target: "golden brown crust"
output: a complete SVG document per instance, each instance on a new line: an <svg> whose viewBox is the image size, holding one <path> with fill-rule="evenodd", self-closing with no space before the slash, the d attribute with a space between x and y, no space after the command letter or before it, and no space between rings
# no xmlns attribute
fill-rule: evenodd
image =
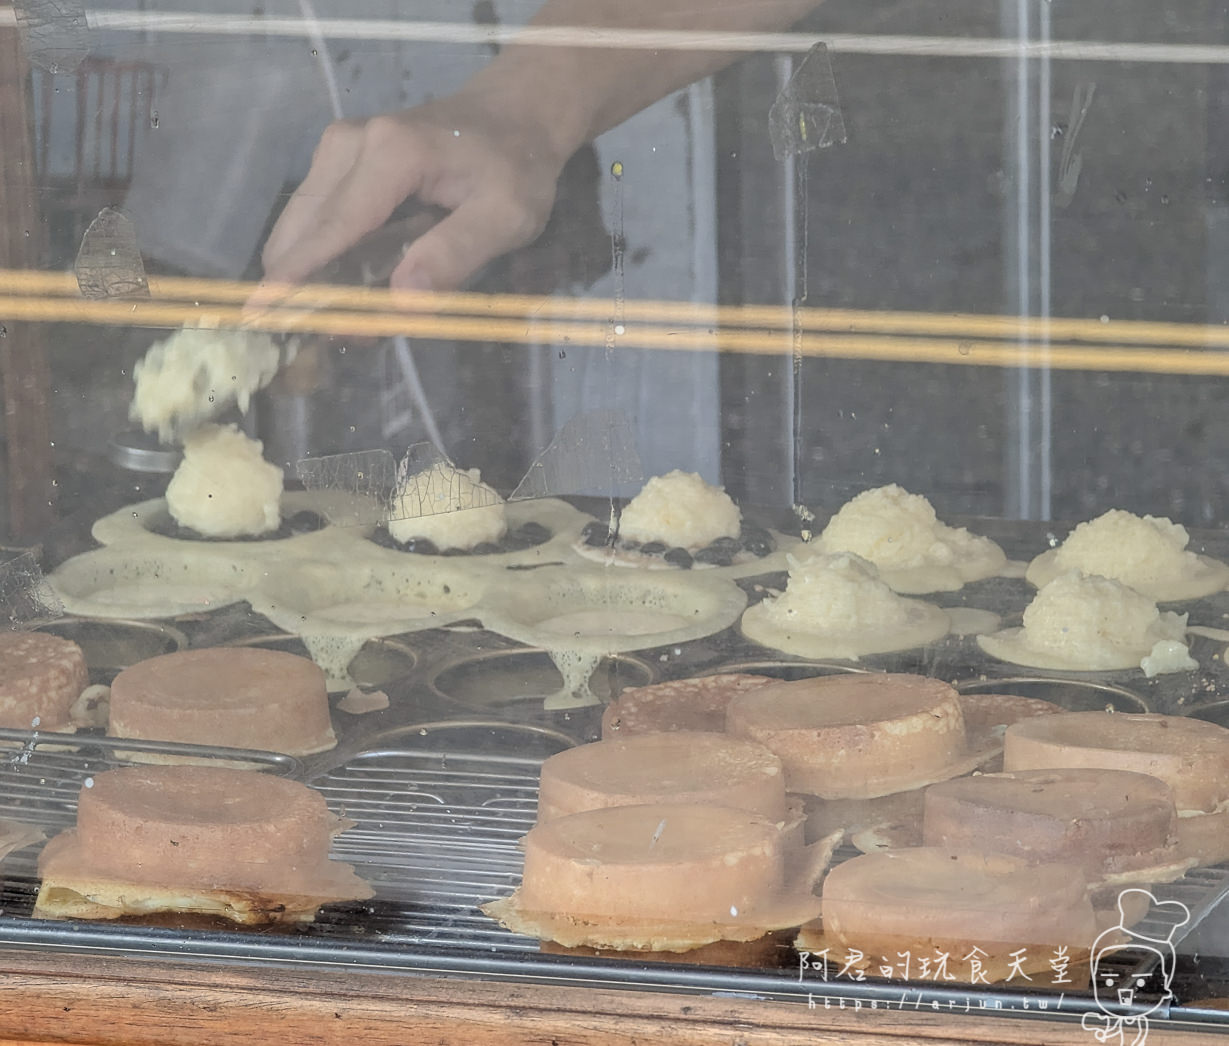
<svg viewBox="0 0 1229 1046"><path fill-rule="evenodd" d="M743 673L727 673L715 675L668 681L641 687L627 688L606 707L602 719L602 735L604 739L648 732L687 730L720 732L724 730L726 708L731 699L741 693L778 682L772 677Z"/></svg>
<svg viewBox="0 0 1229 1046"><path fill-rule="evenodd" d="M824 882L822 924L804 927L796 946L813 952L825 946L862 953L872 967L896 966L898 953L946 955L954 962L975 953L987 980L1003 968L1018 958L1026 972L1045 970L1060 951L1072 957L1088 951L1097 935L1098 924L1079 868L1057 864L1038 866L1004 856L953 852L931 847L867 854L836 866Z"/></svg>
<svg viewBox="0 0 1229 1046"><path fill-rule="evenodd" d="M45 731L62 731L70 728L71 708L88 683L88 673L83 651L72 641L43 632L0 632L0 727L16 729L37 729Z"/></svg>
<svg viewBox="0 0 1229 1046"><path fill-rule="evenodd" d="M818 915L820 902L811 890L831 859L839 834L807 848L788 848L783 830L748 811L680 804L660 804L596 811L564 817L535 827L525 841L526 863L523 886L511 896L482 906L484 912L514 931L566 946L616 950L687 952L718 941L752 941L769 931L800 925Z"/></svg>
<svg viewBox="0 0 1229 1046"><path fill-rule="evenodd" d="M941 681L916 675L870 673L820 677L768 686L733 698L727 709L727 730L732 734L759 742L782 758L789 790L834 799L867 799L908 790L971 771L989 757L990 753L969 750L957 691Z"/></svg>
<svg viewBox="0 0 1229 1046"><path fill-rule="evenodd" d="M119 673L111 687L109 732L115 736L283 752L292 755L308 755L331 748L337 743L331 725L324 672L309 659L283 652L256 648L214 648L175 652L138 663Z"/></svg>
<svg viewBox="0 0 1229 1046"><path fill-rule="evenodd" d="M720 734L691 731L674 731L615 738L570 749L548 758L542 766L539 792L538 821L599 808L661 802L678 802L728 806L751 811L778 822L786 816L784 776L780 760L761 745Z"/></svg>
<svg viewBox="0 0 1229 1046"><path fill-rule="evenodd" d="M1127 770L1156 776L1170 785L1178 812L1216 812L1229 798L1229 729L1188 717L1091 711L1024 720L1009 727L1005 734L1004 769L1019 770L1083 767Z"/></svg>
<svg viewBox="0 0 1229 1046"><path fill-rule="evenodd" d="M1175 856L1177 814L1169 787L1156 778L1130 772L1079 768L979 775L937 784L926 790L923 830L923 844L960 850L977 849L1016 856L1032 862L1069 861L1080 865L1092 880L1104 874L1150 867Z"/></svg>
<svg viewBox="0 0 1229 1046"><path fill-rule="evenodd" d="M327 860L331 838L348 825L329 812L320 794L297 782L245 771L191 766L126 767L89 778L78 801L78 826L55 837L40 854L39 871L43 881L35 913L50 918L114 918L165 911L185 911L216 915L242 923L309 921L321 903L369 897L373 891L347 865Z"/></svg>

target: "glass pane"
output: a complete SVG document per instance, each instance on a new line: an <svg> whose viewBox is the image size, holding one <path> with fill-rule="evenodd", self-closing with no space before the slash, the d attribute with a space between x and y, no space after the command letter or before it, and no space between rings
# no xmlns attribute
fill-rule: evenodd
<svg viewBox="0 0 1229 1046"><path fill-rule="evenodd" d="M766 4L538 0L49 4L23 0L0 8L0 382L4 397L0 583L0 840L5 878L0 943L183 952L259 964L336 960L358 941L376 965L555 983L752 993L793 1005L853 998L895 1007L904 989L949 1010L1063 1009L1110 1033L1175 1016L1209 1023L1226 986L1229 739L1225 423L1229 240L1226 13L1214 4L785 2Z"/></svg>

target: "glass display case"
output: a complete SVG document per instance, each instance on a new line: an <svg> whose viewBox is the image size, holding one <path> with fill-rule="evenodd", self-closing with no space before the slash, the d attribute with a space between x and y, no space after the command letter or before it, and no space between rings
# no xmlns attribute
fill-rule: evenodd
<svg viewBox="0 0 1229 1046"><path fill-rule="evenodd" d="M1220 4L786 2L772 5L584 0L437 2L22 0L0 7L0 379L4 400L0 588L0 962L11 1003L0 1016L0 1040L195 1041L273 1032L295 1041L631 1041L793 1041L819 1034L1021 1042L1074 1042L1220 1032L1229 1006L1229 565L1226 395L1229 369L1229 16Z"/></svg>

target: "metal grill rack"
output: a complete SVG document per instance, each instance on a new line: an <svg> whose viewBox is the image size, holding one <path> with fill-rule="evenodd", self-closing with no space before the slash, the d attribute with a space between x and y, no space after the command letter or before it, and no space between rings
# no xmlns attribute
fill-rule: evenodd
<svg viewBox="0 0 1229 1046"><path fill-rule="evenodd" d="M367 751L310 779L334 809L355 823L335 841L334 857L354 863L378 890L374 901L326 907L312 925L258 933L121 924L50 923L29 918L37 886L32 849L6 858L0 902L0 942L38 947L285 963L347 964L385 971L414 970L580 984L653 988L709 994L736 993L805 1003L813 993L899 1003L905 989L910 1002L984 1006L1024 1011L1037 996L1026 989L985 991L945 985L799 980L797 969L753 970L541 954L537 941L505 931L477 909L484 901L510 893L520 880L521 861L518 842L536 817L538 759L396 747ZM0 815L39 824L49 835L74 823L76 794L87 776L118 764L109 741L91 738L78 750L58 750L39 739L0 761ZM1156 894L1181 901L1192 910L1188 933L1229 890L1229 871L1202 870ZM1143 977L1153 972L1150 953L1124 953L1114 967ZM1049 1010L1079 1014L1090 1008L1086 995L1052 1001ZM271 771L286 771L278 757L264 756Z"/></svg>
<svg viewBox="0 0 1229 1046"><path fill-rule="evenodd" d="M537 952L537 942L506 932L476 909L479 903L511 893L520 880L521 858L517 842L535 822L539 761L517 757L445 754L407 749L366 752L311 783L324 794L330 806L356 823L335 841L334 856L355 864L389 906L375 906L383 931L420 942Z"/></svg>
<svg viewBox="0 0 1229 1046"><path fill-rule="evenodd" d="M282 936L335 937L341 933L375 941L537 951L537 942L508 933L476 909L479 903L510 893L519 881L521 861L517 843L535 820L539 760L509 756L463 755L398 749L368 751L312 781L332 809L355 822L335 843L333 857L350 862L377 888L378 898L370 903L327 907L314 925L277 932ZM295 759L275 754L114 739L0 730L0 741L15 745L9 754L0 754L0 817L37 826L49 837L75 825L78 794L94 774L128 764L116 754L139 748L177 752L200 759L242 757L271 772L294 775L300 767ZM29 917L37 888L37 848L31 845L4 858L0 916ZM65 924L43 925L52 937L62 938ZM0 941L9 937L0 917Z"/></svg>
<svg viewBox="0 0 1229 1046"><path fill-rule="evenodd" d="M174 754L199 760L241 760L253 767L293 777L301 766L296 758L272 753L107 737L0 729L0 810L0 818L36 825L49 837L75 824L78 793L94 774L131 763L122 758L125 752L146 752ZM27 847L4 858L3 873L11 877L36 874L36 851Z"/></svg>
<svg viewBox="0 0 1229 1046"><path fill-rule="evenodd" d="M1173 911L1154 907L1146 918L1133 929L1153 938L1164 940L1171 935L1175 947L1195 931L1229 893L1229 866L1222 865L1212 868L1199 868L1191 870L1177 882L1155 886L1151 891L1157 901L1176 901L1181 903L1189 914L1189 921L1183 925ZM1143 952L1132 973L1138 976L1146 976L1156 972L1160 957L1151 952Z"/></svg>

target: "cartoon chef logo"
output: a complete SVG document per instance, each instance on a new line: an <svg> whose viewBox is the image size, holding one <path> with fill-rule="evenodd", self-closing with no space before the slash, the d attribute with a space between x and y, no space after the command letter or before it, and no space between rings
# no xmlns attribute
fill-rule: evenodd
<svg viewBox="0 0 1229 1046"><path fill-rule="evenodd" d="M1159 901L1145 889L1133 888L1121 891L1118 898L1118 923L1104 930L1096 939L1091 950L1092 981L1095 1001L1100 1012L1091 1011L1082 1015L1082 1028L1092 1031L1097 1042L1126 1046L1144 1046L1149 1026L1148 1016L1173 997L1171 987L1176 961L1173 936L1190 921L1189 908L1177 901ZM1138 955L1140 951L1151 952L1158 957L1163 977L1164 992L1146 1011L1126 1014L1121 1009L1131 1007L1147 979L1128 970L1113 969L1112 959L1126 950ZM1130 914L1141 909L1154 911L1164 919L1165 925L1155 929L1139 929L1128 926L1136 920Z"/></svg>

